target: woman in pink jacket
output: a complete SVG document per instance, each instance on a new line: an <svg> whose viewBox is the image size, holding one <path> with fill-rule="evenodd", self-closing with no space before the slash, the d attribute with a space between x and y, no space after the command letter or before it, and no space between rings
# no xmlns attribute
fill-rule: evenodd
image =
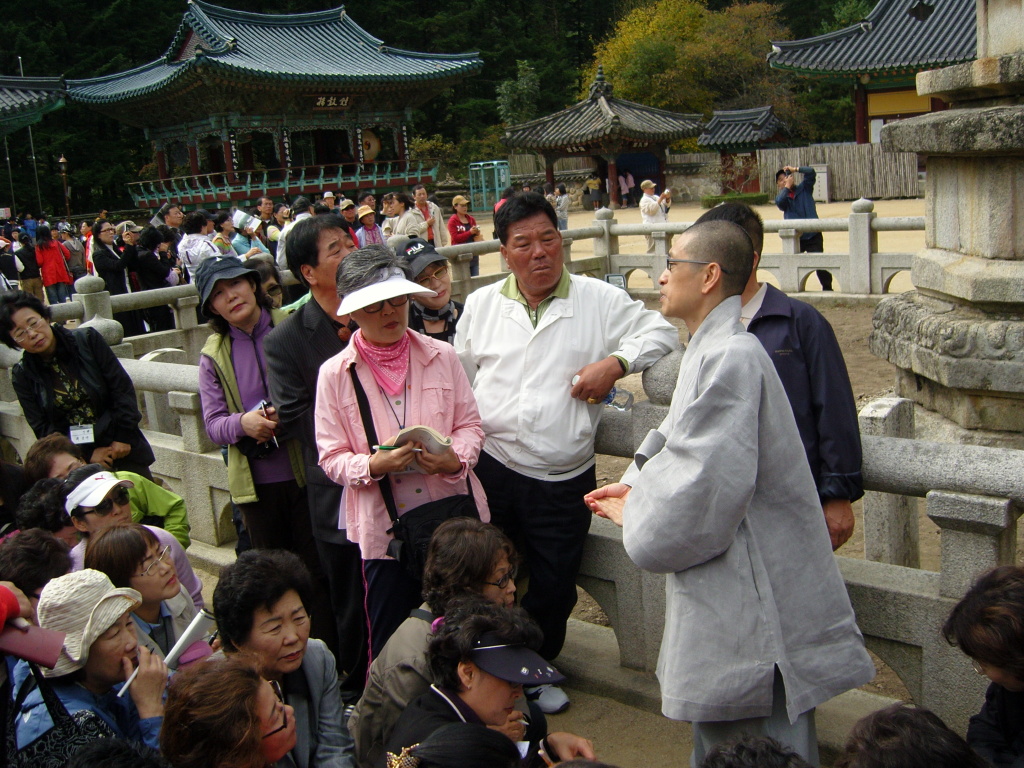
<svg viewBox="0 0 1024 768"><path fill-rule="evenodd" d="M379 482L387 477L399 515L420 505L457 494L472 494L482 521L489 521L486 499L479 483L470 481L484 438L480 417L468 378L452 346L408 330L409 294L434 294L410 280L403 263L386 246L370 245L346 255L338 272L338 292L343 299L337 314L351 317L360 325L346 349L322 365L318 379L315 424L320 466L333 481L345 486L344 511L349 539L360 544L366 585L371 653L374 658L394 631L421 602L421 585L400 563L387 557L391 523ZM392 448L400 429L425 424L453 441L443 453L431 454L418 442ZM361 417L351 370L355 372L366 395L379 445L370 446Z"/></svg>

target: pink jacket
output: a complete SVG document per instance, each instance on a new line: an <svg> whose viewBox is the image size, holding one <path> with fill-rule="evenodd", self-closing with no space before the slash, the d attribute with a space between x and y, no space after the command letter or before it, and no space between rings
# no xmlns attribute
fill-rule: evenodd
<svg viewBox="0 0 1024 768"><path fill-rule="evenodd" d="M386 532L392 525L375 477L369 474L370 451L348 368L353 365L366 393L375 425L387 424L387 406L368 366L362 362L354 344L322 364L318 378L315 414L315 428L320 466L333 481L345 487L343 499L348 539L359 543L363 559L384 559L391 536ZM407 426L426 425L453 438L453 449L462 462L462 471L453 475L427 475L425 481L428 498L423 499L424 503L467 491L467 481L477 461L484 439L481 421L470 383L452 346L408 330L410 338L409 382L413 395L408 402ZM474 481L472 490L481 519L486 522L491 518L480 481ZM378 438L383 441L389 437L378 430Z"/></svg>

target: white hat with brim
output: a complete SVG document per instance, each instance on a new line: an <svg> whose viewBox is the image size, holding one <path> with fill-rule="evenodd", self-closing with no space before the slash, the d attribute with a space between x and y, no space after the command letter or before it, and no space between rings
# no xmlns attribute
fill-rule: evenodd
<svg viewBox="0 0 1024 768"><path fill-rule="evenodd" d="M437 293L407 279L402 271L397 269L389 271L382 270L378 281L345 295L337 312L338 316L345 316L355 311L388 299L404 295L436 296Z"/></svg>
<svg viewBox="0 0 1024 768"><path fill-rule="evenodd" d="M77 507L94 507L101 503L111 489L119 485L128 488L134 488L133 481L120 479L109 471L100 471L86 478L68 494L65 504L65 510L70 516Z"/></svg>
<svg viewBox="0 0 1024 768"><path fill-rule="evenodd" d="M62 676L83 668L87 662L91 645L117 621L125 612L133 610L141 604L141 594L132 588L116 588L105 574L91 569L84 569L50 580L42 590L37 607L39 627L65 633L64 645L54 668L42 670L45 677Z"/></svg>

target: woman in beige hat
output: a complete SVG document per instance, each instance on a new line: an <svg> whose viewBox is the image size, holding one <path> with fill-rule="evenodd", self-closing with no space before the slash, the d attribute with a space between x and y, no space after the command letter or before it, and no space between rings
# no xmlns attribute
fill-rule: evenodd
<svg viewBox="0 0 1024 768"><path fill-rule="evenodd" d="M116 588L103 573L88 569L64 575L47 583L40 596L37 611L39 626L67 634L55 668L43 670L42 687L35 687L26 679L33 676L27 663L21 660L14 670L14 689L19 713L16 720L16 745L20 756L30 760L35 768L61 767L82 744L105 736L139 741L157 749L163 717L163 695L167 679L167 666L156 656L139 646L131 613L142 600L135 589ZM118 698L115 691L132 673L136 664L140 670L126 697ZM53 692L59 702L45 703L43 686ZM52 711L58 705L63 711Z"/></svg>
<svg viewBox="0 0 1024 768"><path fill-rule="evenodd" d="M451 244L455 245L479 241L483 239L474 217L468 214L469 200L460 194L453 198L452 202L455 212L450 218L447 225L450 236ZM471 264L471 277L479 274L479 256L474 254Z"/></svg>

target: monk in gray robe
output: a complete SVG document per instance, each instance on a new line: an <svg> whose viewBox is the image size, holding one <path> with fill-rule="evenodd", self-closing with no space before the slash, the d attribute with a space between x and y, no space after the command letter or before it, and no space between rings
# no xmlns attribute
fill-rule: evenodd
<svg viewBox="0 0 1024 768"><path fill-rule="evenodd" d="M712 746L745 733L771 735L818 766L814 710L821 702L870 681L875 675L821 520L821 507L788 399L773 365L757 338L745 332L740 322L740 295L752 268L753 246L747 233L729 221L699 223L677 238L660 281L662 312L684 321L692 337L683 359L668 416L657 430L651 430L622 480L586 495L590 509L622 526L624 546L632 560L642 569L668 574L665 630L657 669L665 716L693 723L695 766Z"/></svg>

